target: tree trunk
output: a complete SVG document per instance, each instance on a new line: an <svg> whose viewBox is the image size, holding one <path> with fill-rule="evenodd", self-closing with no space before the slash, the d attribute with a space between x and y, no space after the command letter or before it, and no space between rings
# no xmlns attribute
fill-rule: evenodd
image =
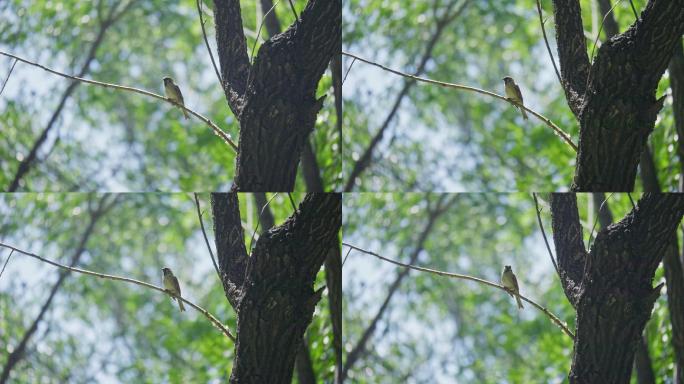
<svg viewBox="0 0 684 384"><path fill-rule="evenodd" d="M671 194L645 194L634 209L620 221L599 231L591 250L586 252L582 239L582 230L577 213L576 198L574 194L553 194L551 200L552 221L562 283L567 296L577 312L577 325L572 365L569 377L570 383L629 383L637 343L663 285L652 288L652 281L657 267L670 244L684 213L684 196Z"/></svg>
<svg viewBox="0 0 684 384"><path fill-rule="evenodd" d="M341 42L341 0L310 0L297 21L282 33L275 35L262 45L252 64L249 59L238 0L214 0L214 9L216 24L218 51L224 89L230 107L240 124L240 134L233 191L273 192L293 190L298 166L303 150L314 127L317 115L322 106L325 97L316 98L316 87L333 55L339 54Z"/></svg>
<svg viewBox="0 0 684 384"><path fill-rule="evenodd" d="M313 284L329 250L330 245L338 234L341 224L341 194L308 194L301 203L298 210L282 225L274 227L259 238L251 254L247 255L244 245L244 234L241 227L237 194L213 193L212 197L218 258L225 293L238 315L237 337L231 383L258 383L291 384L295 361L305 330L311 321L315 307L321 296L322 288L314 291Z"/></svg>
<svg viewBox="0 0 684 384"><path fill-rule="evenodd" d="M663 105L664 97L656 100L655 95L657 85L672 57L675 44L680 43L684 27L684 0L650 0L638 20L624 33L613 36L598 49L593 64L588 56L579 0L554 0L554 12L557 32L556 36L561 67L562 80L568 104L580 123L579 149L572 191L629 191L633 189L640 156L645 147L649 134L653 131L657 115Z"/></svg>

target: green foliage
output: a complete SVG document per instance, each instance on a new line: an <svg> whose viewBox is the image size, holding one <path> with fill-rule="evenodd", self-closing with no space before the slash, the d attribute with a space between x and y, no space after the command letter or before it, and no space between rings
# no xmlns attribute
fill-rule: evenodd
<svg viewBox="0 0 684 384"><path fill-rule="evenodd" d="M513 299L501 291L482 284L412 270L402 281L367 344L367 353L351 368L349 380L356 383L394 383L398 382L437 383L469 382L498 383L566 382L572 358L573 341L544 314L527 304L522 312L518 310ZM512 265L523 294L551 311L575 331L575 312L565 296L539 230L534 203L531 194L462 194L448 195L452 202L437 220L427 237L415 265L448 272L464 274L498 282L503 265ZM408 262L429 217L428 207L434 210L440 195L422 194L375 194L357 193L344 195L343 241L397 261ZM344 349L348 352L353 348L387 296L390 284L404 269L353 250L348 257L343 270L344 332ZM657 377L671 377L673 359L666 299L664 295L657 302L646 332ZM590 241L590 234L597 210L591 195L579 194L578 207L587 247L601 228L598 224ZM633 208L626 194L607 195L603 209L610 209L615 222L620 220ZM538 195L543 223L552 248L551 218L546 194ZM658 272L653 285L663 281L662 272ZM343 247L343 256L349 248Z"/></svg>
<svg viewBox="0 0 684 384"><path fill-rule="evenodd" d="M12 382L115 382L176 383L226 381L232 369L234 343L228 339L203 316L191 308L182 314L168 296L136 285L72 273L68 276L28 346L28 353L12 373ZM85 245L85 251L76 266L93 271L122 276L161 285L161 267L169 266L179 278L184 296L207 310L235 332L236 316L217 277L202 236L192 194L134 194L100 195L66 193L62 194L0 194L0 230L2 241L58 262L68 264L90 220L89 206L93 210L104 196L110 204L116 198L116 204L97 221ZM13 349L39 312L59 274L56 268L15 252L0 280L0 344ZM334 366L329 306L326 292L318 305L308 332L310 351L315 371L320 378L332 378L329 367ZM248 243L261 211L250 194L240 194L241 214L245 229L245 238ZM294 212L287 194L279 194L268 204L278 226ZM208 195L199 194L204 223L213 250L212 214ZM325 285L325 271L320 271L315 289ZM10 253L3 247L0 251L0 268ZM296 205L302 200L304 194L292 194ZM0 366L5 364L7 353L1 353Z"/></svg>
<svg viewBox="0 0 684 384"><path fill-rule="evenodd" d="M425 84L415 84L404 99L374 153L372 162L356 183L358 191L416 190L423 191L487 191L568 190L571 184L575 166L575 152L546 125L531 115L527 122L506 102L471 92ZM555 75L543 38L535 0L507 0L495 2L469 1L462 12L444 28L429 58L423 77L471 86L503 94L502 76L509 75L520 85L526 104L554 122L578 142L579 124L567 105L563 90ZM403 0L349 0L343 6L343 49L400 71L414 73L440 18L451 4L458 8L461 0L418 2ZM389 114L406 79L357 61L349 73L345 86L344 179L348 179L353 167ZM662 190L676 190L679 174L675 152L677 139L673 124L670 98L661 112L650 141ZM602 19L595 1L581 1L585 29L589 37L598 34ZM617 3L614 13L622 32L635 21L630 2ZM546 32L557 63L552 3L542 0ZM669 86L666 75L658 91L658 96L665 94ZM646 1L633 1L637 11L643 9ZM590 55L595 39L587 37L587 48ZM353 59L345 57L344 70L348 69Z"/></svg>
<svg viewBox="0 0 684 384"><path fill-rule="evenodd" d="M216 77L203 39L195 1L136 1L107 27L99 44L94 43L110 12L121 13L127 1L76 2L24 1L14 0L0 5L0 15L13 22L0 24L1 48L62 72L78 74L91 48L97 44L94 58L83 77L139 88L162 94L162 76L172 76L182 89L188 107L207 117L238 140L239 127ZM38 154L38 162L25 178L21 189L37 191L101 190L146 191L228 190L233 179L235 156L233 150L211 131L209 127L195 118L184 120L179 110L164 102L137 94L81 84L76 87ZM45 127L70 81L20 62L16 67L0 102L0 184L6 189L14 176L20 159L26 156ZM326 189L333 189L340 172L340 165L333 144L339 141L333 121L335 117L330 76L326 74L320 94L329 93L312 139ZM243 19L250 49L255 41L257 25L257 0L241 1ZM203 7L208 40L218 64L212 6L209 1ZM295 20L288 3L281 1L275 10L284 29ZM0 59L0 75L3 81L11 62L5 57ZM304 183L297 183L297 190L304 190ZM264 28L259 41L268 37ZM306 2L298 2L299 14Z"/></svg>

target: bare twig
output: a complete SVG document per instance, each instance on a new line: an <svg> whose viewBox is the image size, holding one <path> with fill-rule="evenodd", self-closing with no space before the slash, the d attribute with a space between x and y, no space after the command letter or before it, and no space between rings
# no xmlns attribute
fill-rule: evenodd
<svg viewBox="0 0 684 384"><path fill-rule="evenodd" d="M89 275L110 280L121 281L138 285L161 292L168 295L171 295L166 289L141 281L129 278L112 275L104 274L83 269L67 266L50 260L30 252L22 250L13 246L0 242L0 246L16 251L20 253L37 259L48 264L73 272ZM235 338L228 328L206 310L198 306L192 302L178 295L173 295L173 297L178 298L201 313L206 317L230 339L235 342Z"/></svg>
<svg viewBox="0 0 684 384"><path fill-rule="evenodd" d="M200 205L197 193L194 193L194 198L196 206L198 217L200 224L202 233L208 250L217 274L219 278L219 281L222 281L220 272L217 265L216 260L209 242L208 239L203 222L202 214L201 212Z"/></svg>
<svg viewBox="0 0 684 384"><path fill-rule="evenodd" d="M299 16L298 16L293 3L292 0L288 0L289 3L292 11L295 17L295 20L299 21Z"/></svg>
<svg viewBox="0 0 684 384"><path fill-rule="evenodd" d="M614 193L610 193L602 202L599 207L597 216L596 217L591 230L588 242L588 248L591 248L591 244L593 239L593 235L597 224L599 219L600 213L604 206Z"/></svg>
<svg viewBox="0 0 684 384"><path fill-rule="evenodd" d="M541 212L539 207L537 198L536 193L532 193L535 204L536 212L537 217L539 226L550 257L553 265L556 271L558 276L560 277L560 273L554 256L552 252L541 220L540 213Z"/></svg>
<svg viewBox="0 0 684 384"><path fill-rule="evenodd" d="M254 53L255 49L260 37L260 35L262 28L267 16L273 11L280 1L281 0L277 0L269 10L263 16L257 31L257 33L250 56L250 63L254 62L253 61ZM250 76L249 72L247 77L248 81ZM251 66L250 69L251 71Z"/></svg>
<svg viewBox="0 0 684 384"><path fill-rule="evenodd" d="M369 251L363 249L347 243L342 242L343 245L358 251L378 258L382 260L402 267L438 275L448 277L472 281L500 289L507 293L511 292L503 286L490 281L467 275L445 272L398 262L384 257L376 253ZM518 294L522 299L547 315L551 321L561 328L564 333L574 339L574 335L560 319L549 311L544 307L522 295Z"/></svg>
<svg viewBox="0 0 684 384"><path fill-rule="evenodd" d="M270 204L273 199L280 193L278 192L277 192L273 194L273 195L260 210L259 219L252 234L250 241L250 252L253 247L255 235L258 229L261 222L261 217L263 214L265 210Z"/></svg>
<svg viewBox="0 0 684 384"><path fill-rule="evenodd" d="M631 8L636 19L638 19L639 18L638 13L634 5L633 0L629 0L631 7Z"/></svg>
<svg viewBox="0 0 684 384"><path fill-rule="evenodd" d="M1 95L5 88L5 87L9 80L12 72L17 62L16 58L13 63L4 82L1 89L0 90L0 95Z"/></svg>
<svg viewBox="0 0 684 384"><path fill-rule="evenodd" d="M291 194L292 193L288 193L288 197L290 202L293 209L293 211L295 211L297 210L296 205Z"/></svg>
<svg viewBox="0 0 684 384"><path fill-rule="evenodd" d="M594 55L594 51L596 47L596 45L598 41L605 22L607 18L612 12L618 4L619 5L622 1L623 0L618 0L604 16L601 23L597 34L593 44L591 53L590 58L592 58L593 60Z"/></svg>
<svg viewBox="0 0 684 384"><path fill-rule="evenodd" d="M515 102L505 97L492 92L473 87L462 85L433 80L417 76L412 75L395 70L382 65L360 57L356 55L343 51L342 54L359 60L366 63L380 68L391 73L420 82L436 85L444 87L458 89L478 93L503 100L517 107L523 108L525 110L535 116L551 128L576 152L578 151L578 147L571 139L568 134L562 130L549 119L524 105Z"/></svg>
<svg viewBox="0 0 684 384"><path fill-rule="evenodd" d="M545 29L545 21L543 20L542 11L540 0L536 0L536 2L540 23L542 30L544 40L553 66L557 77L559 82L561 86L567 94L567 91L565 90L565 86L562 80L554 58L552 51L550 47Z"/></svg>
<svg viewBox="0 0 684 384"><path fill-rule="evenodd" d="M140 94L158 99L172 104L190 113L211 127L215 134L217 135L233 148L237 152L238 148L236 144L232 141L231 136L216 125L207 118L192 110L163 96L151 92L136 88L123 86L115 84L86 79L62 73L42 65L0 50L0 54L11 57L23 62L40 68L46 71L71 80L82 82L99 86L106 88L111 88Z"/></svg>
<svg viewBox="0 0 684 384"><path fill-rule="evenodd" d="M344 259L342 263L342 266L344 266L344 264L345 264L348 257L352 250L352 248L349 248L347 254L346 254Z"/></svg>
<svg viewBox="0 0 684 384"><path fill-rule="evenodd" d="M11 251L8 257L3 266L2 270L0 272L0 278L4 272L5 269L14 251L15 250L11 250Z"/></svg>
<svg viewBox="0 0 684 384"><path fill-rule="evenodd" d="M348 75L352 67L356 61L356 57L355 59L354 57L351 63L347 69L347 70L342 81L342 85L345 82Z"/></svg>
<svg viewBox="0 0 684 384"><path fill-rule="evenodd" d="M223 88L223 82L220 73L218 69L211 49L208 41L205 29L205 23L203 17L203 12L201 4L201 0L196 1L201 24L203 36L204 41L210 56L211 62L216 74L220 84L222 90Z"/></svg>

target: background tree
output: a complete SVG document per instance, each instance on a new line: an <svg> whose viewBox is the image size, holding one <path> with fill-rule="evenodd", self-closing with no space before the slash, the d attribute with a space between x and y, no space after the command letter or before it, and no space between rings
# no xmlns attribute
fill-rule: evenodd
<svg viewBox="0 0 684 384"><path fill-rule="evenodd" d="M23 63L16 64L9 77L14 60L0 56L0 85L6 85L0 99L0 127L4 135L0 143L0 184L3 190L63 191L78 190L133 191L176 190L228 190L235 176L236 153L204 124L193 118L186 121L172 105L138 95L69 81ZM13 53L66 73L162 93L162 77L171 75L182 88L187 106L206 116L238 140L240 129L238 120L228 107L222 87L216 77L203 37L196 1L161 2L132 0L124 2L103 0L86 4L12 1L0 3L0 12L8 22L0 25L0 51ZM316 99L328 95L315 121L301 141L311 143L307 163L317 172L324 190L335 190L341 169L339 158L339 132L330 73L324 74L324 64L314 85ZM268 35L259 27L266 11L257 0L241 1L244 19L241 23L250 60L264 62L268 59L256 59ZM293 3L301 21L297 23L289 2L280 2L273 10L285 26L296 23L300 32L316 15L304 10L308 5L302 1ZM218 53L214 33L213 3L201 2L207 38L215 57ZM311 190L295 163L288 189ZM334 28L323 31L334 35Z"/></svg>
<svg viewBox="0 0 684 384"><path fill-rule="evenodd" d="M202 316L190 308L182 314L166 295L136 286L69 272L55 294L50 293L61 271L15 252L8 261L9 250L0 250L0 268L7 264L0 278L0 344L7 347L0 357L0 368L6 369L10 358L35 323L35 329L8 375L9 382L87 382L100 381L193 382L226 381L234 369L235 345ZM119 196L80 194L0 195L0 240L66 264L72 261L102 199L107 210L100 215L88 235L77 266L161 285L161 266L170 266L180 280L184 297L207 309L234 332L238 319L226 298L211 261L200 229L197 211L192 194L128 194ZM333 332L328 292L324 289L326 275L315 270L315 281L310 282L322 298L303 338L309 357L309 370L317 381L333 381L336 351L332 347ZM240 195L240 209L246 249L252 249L272 235L255 232L261 207L250 195ZM294 222L292 205L286 195L268 195L269 208L275 227ZM209 195L199 197L208 237L212 239ZM296 203L305 195L293 195ZM273 229L279 233L288 229Z"/></svg>
<svg viewBox="0 0 684 384"><path fill-rule="evenodd" d="M549 2L542 2L545 25L551 48L563 75L564 86L556 76L545 45L535 0L511 0L492 4L461 0L414 3L396 0L389 2L349 2L344 11L344 50L400 71L446 82L463 84L503 94L502 76L511 75L521 87L526 105L549 118L571 136L580 147L580 155L552 133L552 129L534 117L525 122L509 103L470 92L414 82L366 64L345 59L345 71L351 66L345 87L345 118L350 127L345 137L344 156L345 190L419 190L423 191L544 190L563 190L573 187L573 173L578 173L574 188L581 190L631 190L635 185L637 164L654 174L664 191L677 190L681 177L680 159L671 155L680 148L676 126L682 103L676 90L680 75L676 59L683 31L678 14L682 3L639 0L627 2L600 0L566 2L560 7L575 6L572 34L553 28L552 19L556 8ZM619 98L640 95L637 101L651 115L643 121L640 139L624 143L632 129L616 129L614 138L592 134L597 128L588 129L580 135L580 127L588 126L590 120L579 120L568 106L564 88L574 70L569 61L578 59L588 70L575 76L575 83L586 82L591 58L596 72L607 66L593 56L608 60L613 44L624 44L638 38L632 52L616 60L623 67L631 67L631 74L606 71L606 76L624 76L624 89L605 89L597 98L609 105ZM600 177L616 186L590 186L580 178L589 168L607 173ZM658 50L657 60L645 65L635 65L639 57L649 57L650 50ZM625 152L619 156L613 153L597 154L598 147ZM558 54L565 41L578 46ZM657 98L662 102L663 109L649 109ZM462 7L461 13L452 20L445 16ZM638 83L645 87L643 91L630 90ZM641 153L651 154L650 162L640 158ZM615 36L616 43L606 44L609 36ZM352 12L363 4L364 13ZM593 81L609 84L594 76ZM671 60L669 71L662 75Z"/></svg>
<svg viewBox="0 0 684 384"><path fill-rule="evenodd" d="M416 382L552 382L566 380L573 360L573 341L540 312L525 303L525 310L518 311L514 301L503 292L484 285L401 268L353 250L346 258L344 266L344 318L346 360L345 367L349 380L361 383L389 383L405 380ZM529 194L458 194L445 197L427 194L349 194L344 197L344 241L401 262L498 281L503 265L510 264L518 277L522 293L544 306L575 330L575 311L567 300L539 230L534 202ZM655 378L669 382L674 379L677 358L673 319L678 314L668 312L668 302L673 291L669 288L657 297L644 332L645 352L651 361L650 368ZM597 203L591 195L578 194L576 211L583 229L578 240L595 248L604 242L605 233L599 234L598 214L603 199ZM614 194L606 196L615 222L622 221L633 209L628 195ZM552 250L557 254L551 235L551 216L546 196L539 196L541 215ZM665 282L664 268L657 268L654 277L655 285Z"/></svg>

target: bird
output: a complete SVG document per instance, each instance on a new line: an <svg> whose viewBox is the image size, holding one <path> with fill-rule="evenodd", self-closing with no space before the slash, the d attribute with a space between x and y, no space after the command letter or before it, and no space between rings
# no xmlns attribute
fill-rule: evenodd
<svg viewBox="0 0 684 384"><path fill-rule="evenodd" d="M163 78L165 93L166 97L170 100L173 101L182 106L184 106L184 99L179 87L175 84L172 78L168 77ZM185 109L181 108L184 115L185 119L188 119L188 114Z"/></svg>
<svg viewBox="0 0 684 384"><path fill-rule="evenodd" d="M524 119L527 120L528 118L526 111L522 108L523 104L523 98L519 87L511 77L507 76L503 78L505 85L505 90L506 98L520 105L517 106L520 110Z"/></svg>
<svg viewBox="0 0 684 384"><path fill-rule="evenodd" d="M502 273L501 278L501 283L507 290L511 297L515 297L519 309L524 309L519 295L519 288L516 276L513 272L511 266L506 265Z"/></svg>
<svg viewBox="0 0 684 384"><path fill-rule="evenodd" d="M179 307L181 312L185 310L182 300L180 299L181 291L178 280L173 274L170 268L162 268L163 276L163 283L164 287L168 292L172 294L173 299L178 300Z"/></svg>

